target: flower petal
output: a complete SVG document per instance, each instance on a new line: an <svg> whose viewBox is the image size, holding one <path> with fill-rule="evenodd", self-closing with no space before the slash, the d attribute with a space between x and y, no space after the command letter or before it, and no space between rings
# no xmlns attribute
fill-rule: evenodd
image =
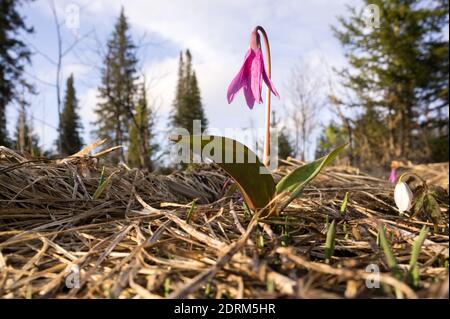
<svg viewBox="0 0 450 319"><path fill-rule="evenodd" d="M395 187L394 192L394 200L400 212L409 211L409 210L412 206L413 195L410 189L406 183L402 182L398 182Z"/></svg>
<svg viewBox="0 0 450 319"><path fill-rule="evenodd" d="M250 78L251 84L251 88L253 95L255 99L258 104L262 103L261 90L262 92L262 73L264 66L263 58L262 54L261 49L259 49L255 51L255 57L252 61L251 68L251 74Z"/></svg>
<svg viewBox="0 0 450 319"><path fill-rule="evenodd" d="M244 85L243 90L246 101L247 104L250 109L253 109L254 104L255 100L254 96L249 83L248 83Z"/></svg>
<svg viewBox="0 0 450 319"><path fill-rule="evenodd" d="M269 89L271 90L273 94L279 98L280 97L279 94L275 88L275 87L272 82L269 78L266 72L265 67L263 64L262 76L264 81Z"/></svg>
<svg viewBox="0 0 450 319"><path fill-rule="evenodd" d="M397 180L397 178L396 169L394 168L392 168L391 171L389 178L389 181L393 184L395 184Z"/></svg>
<svg viewBox="0 0 450 319"><path fill-rule="evenodd" d="M233 101L234 97L243 86L248 82L248 78L250 74L250 68L252 59L253 61L254 55L253 50L249 49L245 55L243 64L240 70L230 84L228 88L227 95L227 99L229 104Z"/></svg>

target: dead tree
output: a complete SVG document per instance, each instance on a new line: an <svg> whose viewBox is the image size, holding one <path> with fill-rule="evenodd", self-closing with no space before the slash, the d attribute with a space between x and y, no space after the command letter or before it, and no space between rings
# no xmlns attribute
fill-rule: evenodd
<svg viewBox="0 0 450 319"><path fill-rule="evenodd" d="M323 110L325 103L321 93L323 85L323 81L318 73L312 69L311 65L302 60L291 72L291 77L287 85L288 95L288 105L287 109L288 115L294 129L294 146L295 156L305 162L307 149L310 142L310 137L317 126L317 115Z"/></svg>

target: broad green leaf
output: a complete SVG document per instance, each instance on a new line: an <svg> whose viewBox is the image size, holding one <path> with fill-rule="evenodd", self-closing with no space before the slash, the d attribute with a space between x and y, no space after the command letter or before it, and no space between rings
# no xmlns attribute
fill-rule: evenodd
<svg viewBox="0 0 450 319"><path fill-rule="evenodd" d="M409 272L410 277L413 285L417 287L419 283L419 270L417 266L417 261L420 254L421 248L425 240L426 236L428 232L428 227L424 226L423 226L418 237L415 241L412 249L411 256L409 264L410 267Z"/></svg>
<svg viewBox="0 0 450 319"><path fill-rule="evenodd" d="M335 244L335 237L336 233L335 220L333 220L331 224L329 226L327 233L325 248L325 259L327 263L329 263L334 252Z"/></svg>
<svg viewBox="0 0 450 319"><path fill-rule="evenodd" d="M277 194L280 194L284 192L292 192L286 202L282 205L281 210L282 210L293 200L299 196L301 192L309 182L313 180L321 171L325 167L331 163L345 148L349 144L347 143L338 147L327 155L314 161L304 165L296 169L286 176L277 184L276 189Z"/></svg>
<svg viewBox="0 0 450 319"><path fill-rule="evenodd" d="M184 151L188 150L201 156L202 160L208 158L213 161L227 172L236 182L248 206L254 211L266 207L273 198L275 194L275 183L271 174L262 174L261 171L266 169L264 165L259 160L255 153L251 151L248 147L235 140L219 136L207 135L196 135L192 136L179 136L171 139L181 146Z"/></svg>

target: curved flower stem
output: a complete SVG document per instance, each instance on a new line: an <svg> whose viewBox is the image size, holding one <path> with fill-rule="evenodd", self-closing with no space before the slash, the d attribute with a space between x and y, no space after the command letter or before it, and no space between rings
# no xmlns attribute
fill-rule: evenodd
<svg viewBox="0 0 450 319"><path fill-rule="evenodd" d="M406 172L404 173L399 177L398 182L402 182L402 180L405 176L409 175L418 179L419 179L425 186L426 182L423 178L416 174L411 172Z"/></svg>
<svg viewBox="0 0 450 319"><path fill-rule="evenodd" d="M265 128L264 152L263 161L264 165L268 166L270 159L270 111L271 97L271 93L269 89L267 89L266 98L266 105ZM267 60L267 64L266 72L269 79L271 78L271 64L270 47L268 37L266 32L263 27L257 26L255 31L259 31L262 35L264 39L266 56Z"/></svg>

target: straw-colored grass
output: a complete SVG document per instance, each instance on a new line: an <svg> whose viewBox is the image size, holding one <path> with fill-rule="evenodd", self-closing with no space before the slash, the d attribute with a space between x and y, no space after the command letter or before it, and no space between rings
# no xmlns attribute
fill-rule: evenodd
<svg viewBox="0 0 450 319"><path fill-rule="evenodd" d="M445 195L439 203L444 217L435 231L431 223L406 216L399 216L392 199L393 187L384 180L369 176L349 167L331 167L323 173L279 216L262 219L245 209L239 192L228 192L230 183L225 173L215 166L200 166L195 169L164 176L119 166L103 168L97 157L75 157L60 161L29 161L11 150L0 148L0 298L277 298L396 298L448 297L448 181ZM406 281L413 245L423 225L429 225L429 232L417 258L420 279L416 288ZM377 239L380 222L385 225L386 236L404 279L393 275ZM327 237L327 226L335 221L334 251L329 261L325 263L325 245ZM273 174L278 178L301 163L291 160ZM368 265L379 268L380 274L377 278L365 269ZM339 212L346 192L350 193L345 211ZM367 288L374 278L380 282L379 288Z"/></svg>

